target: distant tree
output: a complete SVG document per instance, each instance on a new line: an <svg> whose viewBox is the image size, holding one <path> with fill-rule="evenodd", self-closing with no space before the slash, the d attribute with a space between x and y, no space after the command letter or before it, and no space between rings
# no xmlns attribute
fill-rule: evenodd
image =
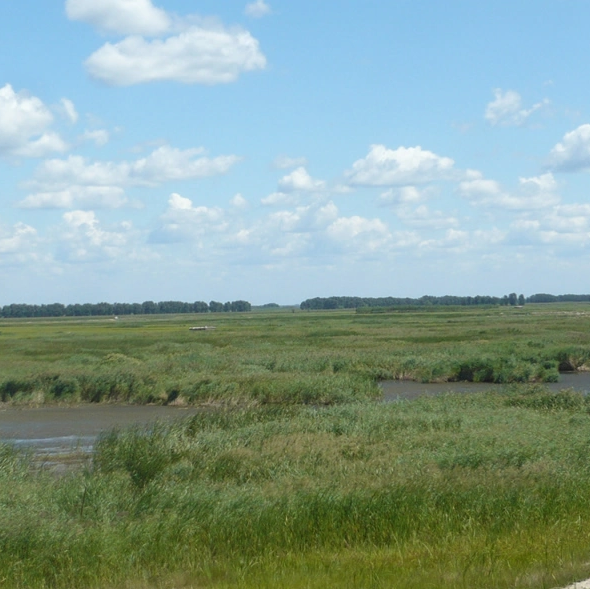
<svg viewBox="0 0 590 589"><path fill-rule="evenodd" d="M196 301L193 305L193 311L196 313L207 313L209 310L209 306L206 302L200 301Z"/></svg>
<svg viewBox="0 0 590 589"><path fill-rule="evenodd" d="M508 301L511 306L515 306L517 304L518 298L516 293L510 293L508 296Z"/></svg>
<svg viewBox="0 0 590 589"><path fill-rule="evenodd" d="M141 304L143 305L142 306L143 314L156 314L158 311L158 306L155 302L151 301L146 301Z"/></svg>
<svg viewBox="0 0 590 589"><path fill-rule="evenodd" d="M524 306L525 304L525 298L523 294L520 294L518 298L518 303L520 306Z"/></svg>
<svg viewBox="0 0 590 589"><path fill-rule="evenodd" d="M239 300L237 301L233 301L231 304L231 311L234 312L247 312L251 310L251 304L248 302L243 300Z"/></svg>
<svg viewBox="0 0 590 589"><path fill-rule="evenodd" d="M209 308L210 312L221 312L225 309L223 303L211 300L209 304Z"/></svg>

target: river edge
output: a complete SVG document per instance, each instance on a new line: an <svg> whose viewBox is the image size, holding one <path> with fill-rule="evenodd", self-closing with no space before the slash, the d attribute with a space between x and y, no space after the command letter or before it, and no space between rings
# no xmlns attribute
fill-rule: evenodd
<svg viewBox="0 0 590 589"><path fill-rule="evenodd" d="M115 428L122 428L145 425L158 420L176 419L193 414L204 409L203 405L188 406L184 405L132 405L111 403L85 404L5 404L0 404L0 442L9 443L28 450L52 463L75 457L74 462L91 453L92 447L100 433ZM404 380L382 381L379 386L383 392L382 402L394 402L447 393L462 393L469 394L503 389L506 385L490 383L457 382L425 383ZM562 373L557 383L539 383L553 393L568 389L590 395L590 372ZM211 405L206 405L207 409L212 410Z"/></svg>

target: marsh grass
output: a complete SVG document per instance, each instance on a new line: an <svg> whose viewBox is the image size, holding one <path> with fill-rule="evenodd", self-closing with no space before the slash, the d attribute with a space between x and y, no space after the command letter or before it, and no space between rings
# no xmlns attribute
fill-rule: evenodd
<svg viewBox="0 0 590 589"><path fill-rule="evenodd" d="M590 532L590 413L585 402L523 403L519 400L541 398L544 392L513 389L500 393L446 396L382 405L354 403L328 407L276 406L204 410L179 422L155 423L147 427L107 432L99 439L92 462L83 470L59 477L26 469L26 459L5 445L0 451L0 573L5 587L123 587L128 580L146 587L173 586L181 577L187 587L377 587L549 587L587 572Z"/></svg>
<svg viewBox="0 0 590 589"><path fill-rule="evenodd" d="M60 476L36 467L32 458L0 444L0 586L10 589L205 587L421 587L454 588L555 587L589 574L590 534L590 407L588 399L570 390L552 394L541 386L565 369L587 370L590 354L590 318L585 305L529 305L524 309L471 309L367 315L351 313L260 313L207 317L216 331L190 333L191 317L127 317L117 322L102 320L3 321L0 337L0 400L12 404L97 402L182 403L201 406L194 416L178 422L104 433L89 464ZM505 383L502 392L431 397L382 405L377 381L397 378Z"/></svg>
<svg viewBox="0 0 590 589"><path fill-rule="evenodd" d="M82 402L263 404L284 403L332 404L375 398L380 393L374 383L387 379L411 379L425 382L464 381L505 383L520 382L556 382L560 371L590 369L590 317L585 304L572 305L528 305L523 309L492 308L395 312L370 315L341 312L257 313L207 317L207 322L218 329L208 332L188 332L193 321L203 322L201 316L126 317L116 322L108 319L2 320L0 339L0 402L73 403Z"/></svg>

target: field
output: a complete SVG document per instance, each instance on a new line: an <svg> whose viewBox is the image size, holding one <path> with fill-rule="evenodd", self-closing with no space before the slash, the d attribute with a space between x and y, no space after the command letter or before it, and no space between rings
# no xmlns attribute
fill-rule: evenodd
<svg viewBox="0 0 590 589"><path fill-rule="evenodd" d="M95 402L192 404L201 407L197 414L176 423L104 434L86 466L61 477L31 468L29 457L0 445L0 586L9 588L128 588L331 587L371 588L556 587L590 575L590 402L573 391L550 394L541 383L558 379L558 370L590 368L590 304L513 307L439 308L380 313L328 312L285 312L89 320L5 320L0 323L0 392L5 405ZM471 380L503 383L497 392L446 395L384 404L377 381L394 378L440 381ZM207 324L216 330L190 332L189 326Z"/></svg>

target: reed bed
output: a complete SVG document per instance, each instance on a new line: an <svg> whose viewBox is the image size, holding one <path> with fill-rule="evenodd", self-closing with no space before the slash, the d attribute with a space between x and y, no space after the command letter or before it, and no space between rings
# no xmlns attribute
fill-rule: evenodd
<svg viewBox="0 0 590 589"><path fill-rule="evenodd" d="M343 586L348 587L551 587L587 573L590 548L590 414L587 400L570 392L559 393L570 400L553 403L555 395L538 388L517 387L498 393L445 396L391 404L355 403L329 407L281 406L205 410L181 421L103 434L87 467L60 478L27 468L27 458L4 446L0 452L0 569L3 587L283 587Z"/></svg>
<svg viewBox="0 0 590 589"><path fill-rule="evenodd" d="M409 379L422 381L527 382L555 382L562 370L590 370L590 306L581 303L576 305L529 305L521 309L498 307L478 309L463 308L369 315L350 312L322 312L227 314L207 316L207 323L218 329L205 332L189 332L194 321L203 321L201 316L126 317L117 321L106 319L0 320L0 402L29 403L123 402L127 403L246 404L300 403L331 404L378 397L377 381L388 379Z"/></svg>
<svg viewBox="0 0 590 589"><path fill-rule="evenodd" d="M574 391L547 392L542 383L557 380L560 370L590 369L590 312L582 305L528 305L524 308L451 309L369 315L346 312L244 314L206 317L217 330L189 332L196 319L187 316L86 320L0 321L0 401L16 405L88 402L190 404L201 407L195 415L181 421L104 433L87 464L60 477L39 467L32 457L0 444L0 586L10 589L84 588L101 589L319 587L553 588L590 575L590 401ZM382 404L378 381L392 378L431 381L503 382L500 391L469 395L455 394Z"/></svg>

